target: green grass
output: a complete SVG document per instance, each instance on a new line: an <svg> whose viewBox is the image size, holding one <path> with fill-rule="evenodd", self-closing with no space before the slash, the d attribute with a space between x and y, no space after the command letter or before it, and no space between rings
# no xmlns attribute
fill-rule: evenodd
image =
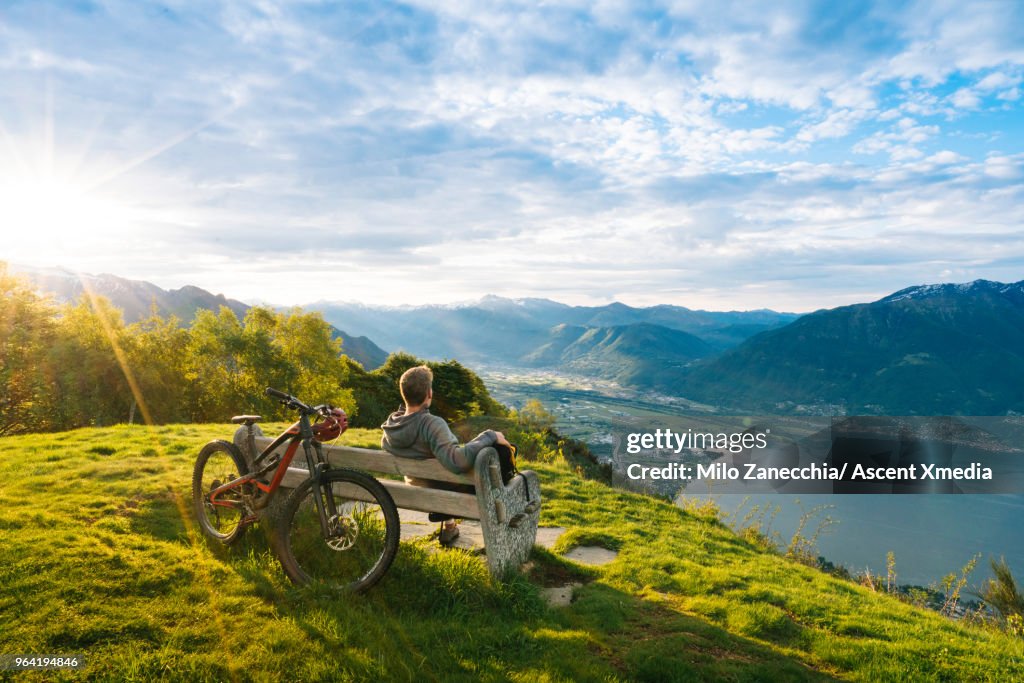
<svg viewBox="0 0 1024 683"><path fill-rule="evenodd" d="M230 425L176 425L154 428L124 426L0 439L0 653L86 654L85 672L18 673L17 679L218 680L642 680L1011 680L1024 678L1024 640L979 627L962 625L768 553L740 538L711 517L688 514L665 502L614 490L555 465L537 465L544 496L542 523L569 527L555 551L590 543L620 551L616 562L601 568L584 568L538 549L528 573L501 584L492 582L479 558L460 551L431 552L429 540L403 544L389 575L367 595L329 600L289 585L260 532L252 530L232 549L213 548L197 535L191 515L189 490L194 456L207 440L231 435ZM564 580L584 582L571 606L549 610L541 600L540 587ZM342 442L369 446L380 440L378 431L351 430Z"/></svg>

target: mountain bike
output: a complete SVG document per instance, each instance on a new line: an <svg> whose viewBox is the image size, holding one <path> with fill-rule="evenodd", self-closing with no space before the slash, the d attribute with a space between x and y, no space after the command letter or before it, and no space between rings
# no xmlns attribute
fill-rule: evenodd
<svg viewBox="0 0 1024 683"><path fill-rule="evenodd" d="M332 588L354 592L365 591L379 581L395 558L400 538L400 522L397 509L388 491L372 475L346 468L331 468L322 454L321 440L333 439L342 431L337 417L345 414L327 405L310 406L283 392L268 387L266 393L298 413L298 419L249 463L236 444L219 439L206 444L197 457L193 477L193 502L200 529L213 541L227 545L237 542L274 498L301 444L310 477L297 486L285 501L277 520L273 544L286 575L297 584L319 583ZM255 453L252 425L261 417L243 414L231 421L248 426L250 453ZM287 442L283 455L275 452ZM312 425L311 417L322 418Z"/></svg>

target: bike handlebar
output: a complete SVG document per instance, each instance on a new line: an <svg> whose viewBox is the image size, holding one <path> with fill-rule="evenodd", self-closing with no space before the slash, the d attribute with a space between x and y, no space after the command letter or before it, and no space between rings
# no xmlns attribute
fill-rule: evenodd
<svg viewBox="0 0 1024 683"><path fill-rule="evenodd" d="M331 405L325 404L311 407L293 396L267 386L265 392L267 395L278 399L286 406L300 411L308 415L317 414L325 414L331 410Z"/></svg>
<svg viewBox="0 0 1024 683"><path fill-rule="evenodd" d="M295 399L291 396L290 395L270 387L267 387L265 393L269 396L283 400L290 401Z"/></svg>
<svg viewBox="0 0 1024 683"><path fill-rule="evenodd" d="M296 409L307 414L315 413L315 409L311 408L293 396L275 389L268 387L265 394L278 399L285 405L290 408Z"/></svg>

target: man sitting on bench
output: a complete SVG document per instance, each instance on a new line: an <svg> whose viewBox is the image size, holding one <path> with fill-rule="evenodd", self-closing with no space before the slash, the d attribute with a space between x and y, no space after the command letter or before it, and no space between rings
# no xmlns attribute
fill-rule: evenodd
<svg viewBox="0 0 1024 683"><path fill-rule="evenodd" d="M502 432L487 429L465 445L459 446L457 437L453 434L444 419L429 412L432 396L432 371L426 365L408 369L400 378L399 387L405 409L392 413L383 425L382 448L395 456L417 459L436 458L448 470L455 473L465 473L472 470L478 453L483 448L497 444L509 445ZM437 513L430 513L429 520L443 522L438 541L443 545L449 547L459 535L458 522L450 516ZM404 478L408 484L475 494L473 486L411 477Z"/></svg>

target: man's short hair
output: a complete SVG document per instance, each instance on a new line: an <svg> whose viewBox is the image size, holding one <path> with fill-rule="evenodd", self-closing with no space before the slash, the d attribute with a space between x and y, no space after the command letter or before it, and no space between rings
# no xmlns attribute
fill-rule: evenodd
<svg viewBox="0 0 1024 683"><path fill-rule="evenodd" d="M405 403L409 406L418 406L424 403L431 388L433 376L431 369L424 365L411 368L404 372L399 381L400 392Z"/></svg>

